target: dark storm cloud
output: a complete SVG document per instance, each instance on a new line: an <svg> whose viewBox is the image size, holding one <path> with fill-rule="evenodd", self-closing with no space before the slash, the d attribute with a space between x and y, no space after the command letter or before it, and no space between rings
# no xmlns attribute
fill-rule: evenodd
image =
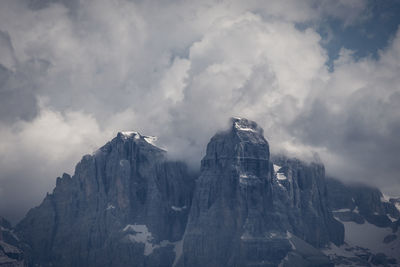
<svg viewBox="0 0 400 267"><path fill-rule="evenodd" d="M256 120L264 129L273 151L306 158L318 151L331 173L343 175L345 179L363 179L369 183L373 179L364 175L364 169L375 171L367 152L373 150L377 157L385 158L378 167L387 169L380 185L384 186L395 181L395 162L388 155L398 155L394 137L398 132L396 121L397 109L399 41L399 36L383 51L381 58L355 61L348 50L342 50L332 72L327 69L328 53L321 45L329 41L315 29L329 17L339 21L343 27L352 27L368 20L368 4L364 0L341 1L288 0L266 1L155 1L99 0L75 1L41 0L19 1L3 0L0 5L0 204L0 213L17 218L33 203L37 204L54 185L55 178L65 171L72 173L75 164L83 154L91 152L103 144L120 130L136 130L144 134L153 134L159 136L160 145L167 148L172 158L184 159L197 168L206 144L215 131L225 127L230 116L241 116ZM375 115L366 112L368 106L377 110ZM26 188L33 188L30 194L26 194Z"/></svg>

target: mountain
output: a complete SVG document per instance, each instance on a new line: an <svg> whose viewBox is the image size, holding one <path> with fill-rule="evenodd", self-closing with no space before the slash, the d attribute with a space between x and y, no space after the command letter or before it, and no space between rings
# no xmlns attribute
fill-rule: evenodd
<svg viewBox="0 0 400 267"><path fill-rule="evenodd" d="M23 261L24 256L22 252L18 247L20 245L19 238L15 235L11 225L6 219L0 217L0 267L9 267L11 266L20 267L24 266L24 259Z"/></svg>
<svg viewBox="0 0 400 267"><path fill-rule="evenodd" d="M153 138L133 132L121 132L112 140L93 154L84 156L78 164L72 177L66 173L58 179L53 193L47 195L40 206L29 211L25 218L16 226L16 232L26 244L27 261L30 265L37 264L44 266L125 266L135 264L135 266L171 266L180 247L191 203L194 186L194 176L190 174L185 164L166 160L166 151L153 145Z"/></svg>
<svg viewBox="0 0 400 267"><path fill-rule="evenodd" d="M333 244L323 250L336 264L368 266L372 265L397 266L400 262L400 232L399 228L400 224L400 212L396 207L397 199L391 199L381 193L378 189L364 185L350 184L344 184L337 179L329 178L326 182L330 192L329 197L330 207L331 205L335 218L342 222L345 228L345 244L339 247Z"/></svg>
<svg viewBox="0 0 400 267"><path fill-rule="evenodd" d="M13 267L22 262L28 266L180 266L316 266L353 265L369 266L374 263L392 267L399 262L398 230L399 222L398 199L386 199L379 190L361 185L346 185L335 179L325 177L325 170L322 163L311 163L282 156L271 156L268 143L263 134L263 129L252 121L240 118L232 118L228 129L215 134L208 144L199 172L190 171L184 162L170 161L165 150L156 146L154 137L142 135L136 132L121 132L113 139L91 155L85 155L76 167L74 175L64 174L58 178L53 192L47 195L39 206L30 210L24 218L13 228L7 224L8 233L13 239L4 241L19 251L19 254L7 254L8 258L14 259ZM380 237L373 242L364 242L362 231ZM371 246L384 243L384 251Z"/></svg>
<svg viewBox="0 0 400 267"><path fill-rule="evenodd" d="M324 166L317 164L306 164L299 161L282 159L277 160L275 165L270 159L269 146L263 135L263 130L254 122L239 118L231 120L231 128L212 137L207 147L207 152L201 163L201 173L196 183L196 187L184 239L183 254L180 262L181 266L276 266L281 263L285 266L329 265L329 260L314 247L321 247L332 241L339 245L343 242L343 226L334 219L327 206L326 188L324 182Z"/></svg>

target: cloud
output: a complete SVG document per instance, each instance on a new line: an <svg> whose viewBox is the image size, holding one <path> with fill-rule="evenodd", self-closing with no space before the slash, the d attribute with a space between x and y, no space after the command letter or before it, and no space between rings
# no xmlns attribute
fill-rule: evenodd
<svg viewBox="0 0 400 267"><path fill-rule="evenodd" d="M184 159L197 168L209 138L217 131L225 127L229 116L242 116L255 120L264 128L273 152L283 152L305 158L312 158L315 150L320 154L329 172L349 180L361 177L370 184L374 179L364 174L369 170L373 173L371 152L382 159L378 168L385 169L385 175L378 184L382 186L395 182L397 169L393 160L398 153L394 137L399 128L397 122L399 36L395 37L391 45L381 53L379 60L368 58L355 61L352 56L353 51L343 49L331 72L327 69L328 53L321 45L323 41L313 25L324 23L325 18L333 18L342 22L344 28L368 19L368 7L365 1L316 1L312 0L248 1L138 1L116 0L61 1L53 0L17 1L5 0L0 5L0 150L0 188L4 188L0 196L0 212L16 219L54 187L55 178L65 172L72 172L74 165L83 154L90 153L110 139L120 130L136 130L144 134L159 136L161 146L168 148L171 159ZM299 29L298 24L311 25L303 29ZM375 107L373 113L366 107Z"/></svg>
<svg viewBox="0 0 400 267"><path fill-rule="evenodd" d="M400 100L400 80L398 74L400 70L400 65L398 60L400 56L400 32L398 31L388 48L380 53L378 60L367 58L356 61L351 57L350 51L343 50L340 57L335 63L335 70L331 75L324 87L317 91L313 102L305 109L291 126L292 134L299 137L303 143L326 148L325 154L330 153L330 157L335 156L336 160L328 161L328 168L332 173L349 181L366 181L396 195L399 189L399 171L398 158L400 150L399 132Z"/></svg>
<svg viewBox="0 0 400 267"><path fill-rule="evenodd" d="M172 144L166 145L172 148L170 153L175 154L174 148L180 150L176 153L180 155L186 151L192 151L191 155L185 155L186 159L194 156L193 162L198 162L207 141L221 126L226 124L228 118L233 115L249 117L261 123L271 139L279 138L275 128L291 121L302 107L309 94L313 83L321 82L327 74L325 64L326 56L324 52L319 46L319 37L312 29L303 32L296 29L293 24L284 22L265 23L260 16L247 12L239 16L223 18L210 28L200 41L195 42L190 48L188 59L190 63L190 69L184 71L188 73L184 100L171 108L173 117L169 123L175 127L167 130L173 131L159 136L180 136L178 140L171 140Z"/></svg>
<svg viewBox="0 0 400 267"><path fill-rule="evenodd" d="M0 208L3 214L14 220L21 215L21 211L32 207L33 203L38 204L46 192L51 192L55 182L54 178L65 172L72 173L75 165L82 155L92 152L110 137L110 133L101 132L95 119L90 115L75 111L62 113L52 110L41 104L38 116L30 122L19 121L11 126L3 124L0 125L0 134L2 138L0 142L0 161L1 171L0 175L1 201Z"/></svg>

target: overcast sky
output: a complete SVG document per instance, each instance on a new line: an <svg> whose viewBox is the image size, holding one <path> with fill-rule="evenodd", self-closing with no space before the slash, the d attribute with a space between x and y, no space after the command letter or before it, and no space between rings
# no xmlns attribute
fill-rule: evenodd
<svg viewBox="0 0 400 267"><path fill-rule="evenodd" d="M144 134L159 136L160 145L167 148L172 159L186 159L194 168L198 167L208 141L215 131L224 127L231 116L245 117L256 121L262 126L273 153L284 153L306 159L318 152L329 173L346 181L362 181L379 187L388 194L400 195L400 38L399 23L400 1L333 0L245 0L205 0L199 1L167 0L85 0L1 0L0 5L0 214L15 222L30 208L39 204L47 192L51 192L56 178L64 172L73 174L74 166L84 154L91 153L122 130L136 130Z"/></svg>

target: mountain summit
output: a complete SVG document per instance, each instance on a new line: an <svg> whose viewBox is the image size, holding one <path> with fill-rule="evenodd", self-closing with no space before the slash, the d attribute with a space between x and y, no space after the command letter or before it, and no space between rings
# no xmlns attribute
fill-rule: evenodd
<svg viewBox="0 0 400 267"><path fill-rule="evenodd" d="M288 162L280 162L282 168L287 171L278 176L274 169L274 165L270 158L269 146L263 135L263 130L255 122L245 119L233 118L231 128L212 137L208 145L206 154L202 161L201 174L197 181L183 246L183 254L181 262L183 266L276 266L282 263L289 265L300 260L306 265L315 264L329 264L329 259L307 242L317 247L323 246L331 241L340 244L343 240L343 227L334 219L332 215L321 203L327 203L323 166Z"/></svg>

